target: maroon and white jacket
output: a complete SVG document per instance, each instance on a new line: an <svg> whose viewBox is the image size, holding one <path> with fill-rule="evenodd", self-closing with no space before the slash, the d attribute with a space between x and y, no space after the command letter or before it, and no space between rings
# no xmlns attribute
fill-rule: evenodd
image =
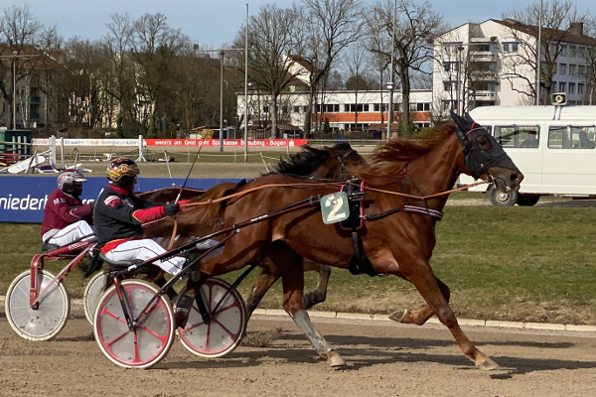
<svg viewBox="0 0 596 397"><path fill-rule="evenodd" d="M83 205L82 201L78 198L73 197L66 194L61 189L55 189L50 195L46 203L42 222L41 233L42 238L49 231L53 229L60 230L71 224L81 220L86 220L91 226L93 218L92 216L93 212L92 208L89 204Z"/></svg>

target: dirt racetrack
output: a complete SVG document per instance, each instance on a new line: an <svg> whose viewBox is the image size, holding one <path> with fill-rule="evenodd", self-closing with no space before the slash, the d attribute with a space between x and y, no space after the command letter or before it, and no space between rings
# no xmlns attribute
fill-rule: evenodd
<svg viewBox="0 0 596 397"><path fill-rule="evenodd" d="M516 333L500 330L468 329L467 334L485 352L502 366L498 370L486 372L476 369L461 353L446 328L430 324L421 328L382 321L334 320L315 318L315 324L349 363L344 370L333 370L319 358L295 325L285 316L257 316L249 322L248 338L263 341L264 348L241 346L227 357L209 360L193 356L177 340L164 360L150 370L127 370L117 367L104 357L91 336L92 330L78 307L73 308L73 316L55 340L47 342L29 342L17 336L7 323L1 303L0 316L0 395L5 397L26 396L123 396L174 397L207 396L340 396L344 397L387 396L522 396L527 397L564 396L587 397L596 395L596 335L560 334L533 332Z"/></svg>

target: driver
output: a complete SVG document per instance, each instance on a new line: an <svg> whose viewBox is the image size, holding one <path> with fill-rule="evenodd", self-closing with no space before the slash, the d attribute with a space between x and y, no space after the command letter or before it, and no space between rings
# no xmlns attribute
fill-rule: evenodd
<svg viewBox="0 0 596 397"><path fill-rule="evenodd" d="M144 261L167 252L154 239L140 239L143 232L141 224L175 214L180 210L179 203L159 204L145 201L133 194L137 176L140 172L137 164L132 160L125 158L115 158L108 163L107 172L108 185L102 189L97 199L94 210L95 228L99 246L104 254L108 259L116 261L121 260L128 261L139 259ZM174 275L181 271L186 259L182 257L172 257L166 260L152 262L163 270Z"/></svg>
<svg viewBox="0 0 596 397"><path fill-rule="evenodd" d="M92 224L93 202L89 204L84 205L80 197L83 190L83 184L86 180L83 175L77 169L66 169L59 174L57 181L58 188L53 191L50 195L45 206L41 229L42 242L62 246L69 244L84 237L88 238L93 236L94 233L90 225Z"/></svg>

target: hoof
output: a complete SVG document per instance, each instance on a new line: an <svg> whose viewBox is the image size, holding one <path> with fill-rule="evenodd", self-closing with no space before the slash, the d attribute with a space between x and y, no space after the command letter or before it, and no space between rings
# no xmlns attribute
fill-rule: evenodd
<svg viewBox="0 0 596 397"><path fill-rule="evenodd" d="M346 365L346 363L337 352L331 350L328 354L327 362L331 367L336 368L340 368Z"/></svg>
<svg viewBox="0 0 596 397"><path fill-rule="evenodd" d="M407 310L396 311L389 315L389 319L400 323L404 323L404 318L410 314L410 311L406 309Z"/></svg>
<svg viewBox="0 0 596 397"><path fill-rule="evenodd" d="M489 370L493 370L499 367L499 366L496 362L489 358L486 359L486 360L481 363L476 365L477 368L488 371Z"/></svg>

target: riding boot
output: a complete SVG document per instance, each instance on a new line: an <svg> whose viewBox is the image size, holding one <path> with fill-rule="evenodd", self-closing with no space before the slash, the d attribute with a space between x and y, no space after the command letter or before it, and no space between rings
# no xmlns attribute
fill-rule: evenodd
<svg viewBox="0 0 596 397"><path fill-rule="evenodd" d="M196 289L186 289L183 294L177 296L173 303L175 310L174 316L176 328L180 327L184 327L187 321L194 301L197 293Z"/></svg>

